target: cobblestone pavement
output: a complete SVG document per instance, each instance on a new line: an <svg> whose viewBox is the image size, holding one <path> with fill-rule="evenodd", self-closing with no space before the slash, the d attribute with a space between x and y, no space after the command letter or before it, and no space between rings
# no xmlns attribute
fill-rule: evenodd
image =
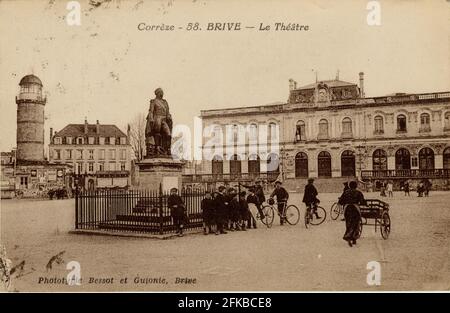
<svg viewBox="0 0 450 313"><path fill-rule="evenodd" d="M270 230L260 225L258 229L245 232L234 232L219 236L196 234L166 240L69 234L73 226L73 200L1 200L1 242L6 246L8 258L16 265L25 260L24 268L13 275L13 284L9 290L30 291L159 290L163 291L174 290L198 291L206 290L450 290L450 192L433 192L429 198L406 197L397 192L392 199L386 199L391 205L392 230L388 240L383 240L379 232L375 233L373 226L364 227L363 234L357 245L351 249L342 239L344 222L327 220L324 224L305 230L302 218L297 226L280 226L276 222ZM59 280L67 276L66 264L72 260L80 262L82 280L82 286L66 286ZM381 265L381 286L369 286L366 281L369 261L378 261ZM318 195L327 211L338 195L334 194ZM51 257L63 251L63 263L54 262L51 269L46 267ZM297 204L303 213L304 206L300 204L301 194L293 194L289 202ZM377 194L367 194L365 198L378 198Z"/></svg>

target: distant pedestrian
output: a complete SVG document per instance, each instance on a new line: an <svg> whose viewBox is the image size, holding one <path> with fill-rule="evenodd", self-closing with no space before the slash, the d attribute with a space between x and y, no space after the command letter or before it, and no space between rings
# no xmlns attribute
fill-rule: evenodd
<svg viewBox="0 0 450 313"><path fill-rule="evenodd" d="M390 180L387 184L386 189L387 187L388 197L393 197L393 184Z"/></svg>
<svg viewBox="0 0 450 313"><path fill-rule="evenodd" d="M385 182L381 182L380 191L380 196L385 197L386 197L386 184Z"/></svg>
<svg viewBox="0 0 450 313"><path fill-rule="evenodd" d="M404 192L405 197L406 195L410 196L410 186L408 181L406 181L403 186Z"/></svg>
<svg viewBox="0 0 450 313"><path fill-rule="evenodd" d="M418 183L417 189L418 197L423 197L424 189L424 185L422 181Z"/></svg>
<svg viewBox="0 0 450 313"><path fill-rule="evenodd" d="M425 197L428 197L429 195L429 193L431 189L432 184L430 180L429 179L425 179L424 184L424 193Z"/></svg>
<svg viewBox="0 0 450 313"><path fill-rule="evenodd" d="M187 220L186 212L186 208L181 197L178 194L178 188L172 188L170 192L170 196L168 198L167 202L170 209L172 219L177 231L178 236L183 236L183 229L185 224Z"/></svg>

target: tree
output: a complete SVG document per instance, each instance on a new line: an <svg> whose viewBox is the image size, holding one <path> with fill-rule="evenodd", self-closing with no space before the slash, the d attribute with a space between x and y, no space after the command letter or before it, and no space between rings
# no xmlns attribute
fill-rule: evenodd
<svg viewBox="0 0 450 313"><path fill-rule="evenodd" d="M143 113L138 113L130 124L130 142L137 161L139 161L143 159L145 155L145 148L146 150L145 141L145 137L146 115Z"/></svg>

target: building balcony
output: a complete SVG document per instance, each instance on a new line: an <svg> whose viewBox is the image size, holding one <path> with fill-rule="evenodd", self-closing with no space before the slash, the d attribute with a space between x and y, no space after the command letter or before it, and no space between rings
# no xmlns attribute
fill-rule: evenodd
<svg viewBox="0 0 450 313"><path fill-rule="evenodd" d="M431 128L428 124L428 126L421 126L419 129L419 133L426 133L431 132Z"/></svg>
<svg viewBox="0 0 450 313"><path fill-rule="evenodd" d="M220 183L247 182L247 183L259 180L271 182L275 181L278 177L280 173L278 172L265 172L261 173L252 173L218 174L184 174L182 177L182 183Z"/></svg>
<svg viewBox="0 0 450 313"><path fill-rule="evenodd" d="M378 130L374 130L373 134L376 135L384 135L384 130L382 129Z"/></svg>
<svg viewBox="0 0 450 313"><path fill-rule="evenodd" d="M365 170L361 171L361 176L363 180L377 179L400 178L408 179L419 178L450 178L450 169L406 169L404 170Z"/></svg>

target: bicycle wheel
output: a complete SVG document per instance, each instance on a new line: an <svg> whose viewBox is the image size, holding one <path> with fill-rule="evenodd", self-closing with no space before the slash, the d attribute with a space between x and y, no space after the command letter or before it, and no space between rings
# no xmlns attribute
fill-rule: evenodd
<svg viewBox="0 0 450 313"><path fill-rule="evenodd" d="M272 226L274 218L274 210L272 206L268 205L264 205L262 208L262 212L264 213L264 218L261 218L262 223L268 227L269 228Z"/></svg>
<svg viewBox="0 0 450 313"><path fill-rule="evenodd" d="M331 207L330 212L330 216L332 220L336 220L339 216L341 211L341 205L339 203L335 202Z"/></svg>
<svg viewBox="0 0 450 313"><path fill-rule="evenodd" d="M316 226L321 224L325 221L326 217L326 211L323 207L319 206L318 205L316 209L317 215L314 213L311 214L311 218L309 222L312 225L316 225ZM318 219L317 217L318 215L319 217Z"/></svg>
<svg viewBox="0 0 450 313"><path fill-rule="evenodd" d="M290 205L286 208L285 213L287 223L291 225L295 225L299 222L300 216L300 212L298 208L294 205Z"/></svg>

